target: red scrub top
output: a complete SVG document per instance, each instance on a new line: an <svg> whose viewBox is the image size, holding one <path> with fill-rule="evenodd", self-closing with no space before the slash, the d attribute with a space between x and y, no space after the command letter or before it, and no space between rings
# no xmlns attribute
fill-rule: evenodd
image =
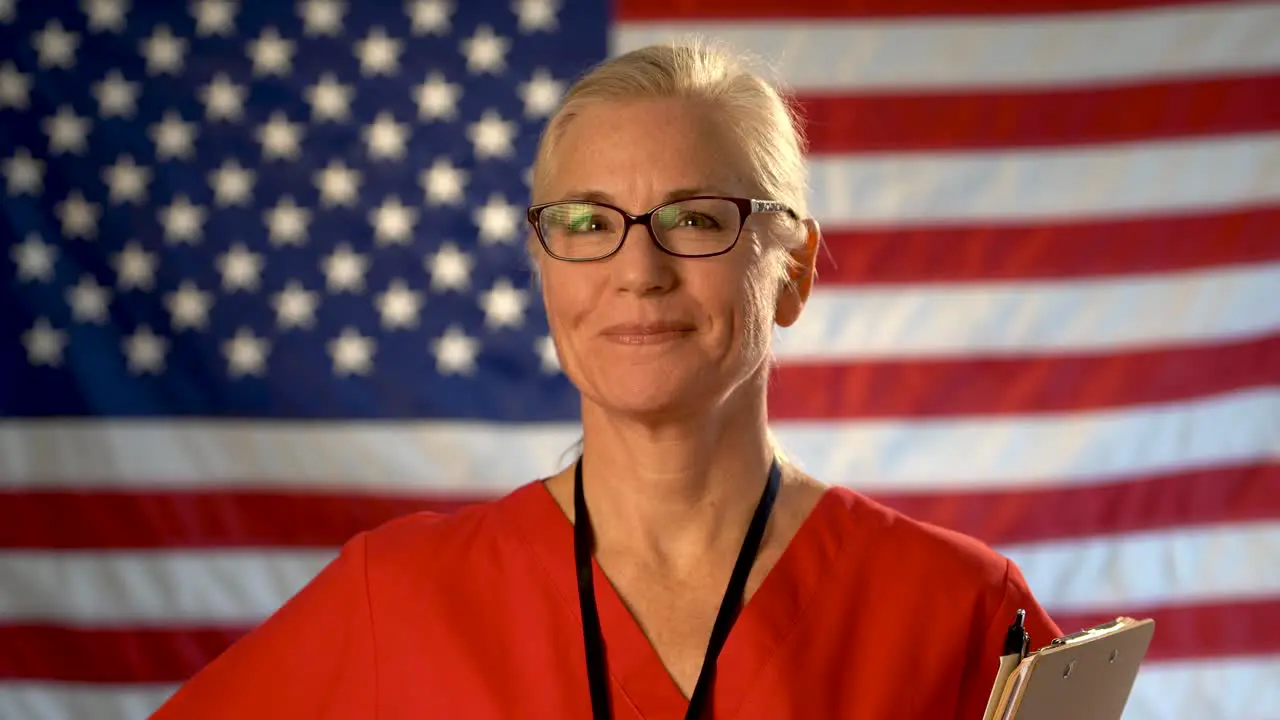
<svg viewBox="0 0 1280 720"><path fill-rule="evenodd" d="M495 501L445 516L422 514L399 519L350 540L337 558L281 609L187 682L153 717L163 720L225 718L407 720L517 718L591 719L591 713L575 577L571 524L542 484L535 481ZM973 539L909 519L848 489L830 488L740 614L719 657L709 717L719 720L954 718L980 720L993 681L1004 636L1017 608L1025 608L1033 646L1044 645L1059 633L1012 563ZM614 717L620 720L682 720L688 703L597 566L595 584L611 679Z"/></svg>

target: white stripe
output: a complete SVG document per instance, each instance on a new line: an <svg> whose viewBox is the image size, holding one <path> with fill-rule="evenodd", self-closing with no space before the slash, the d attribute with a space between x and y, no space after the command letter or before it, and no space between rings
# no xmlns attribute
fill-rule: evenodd
<svg viewBox="0 0 1280 720"><path fill-rule="evenodd" d="M0 486L12 489L211 488L255 487L356 492L496 494L560 469L579 433L571 424L495 428L454 423L376 423L347 425L279 422L107 422L67 420L0 424ZM774 429L786 454L820 479L871 491L909 491L1075 485L1220 465L1280 459L1280 388L1263 388L1195 400L1104 411L907 421L777 422Z"/></svg>
<svg viewBox="0 0 1280 720"><path fill-rule="evenodd" d="M1153 663L1144 667L1136 680L1123 716L1124 720L1274 720L1280 716L1280 656L1225 658L1213 661Z"/></svg>
<svg viewBox="0 0 1280 720"><path fill-rule="evenodd" d="M1144 666L1134 684L1123 718L1127 720L1200 720L1224 718L1235 720L1273 720L1280 715L1280 657L1249 657L1193 662L1153 662ZM173 686L62 684L58 683L0 682L0 718L21 718L25 720L137 720L150 714L174 692Z"/></svg>
<svg viewBox="0 0 1280 720"><path fill-rule="evenodd" d="M1052 16L886 20L851 20L740 22L623 23L612 35L610 51L614 54L695 34L724 42L763 58L786 84L798 91L955 90L969 88L1100 85L1129 80L1184 77L1275 70L1280 61L1280 13L1274 3L1218 3L1196 6Z"/></svg>
<svg viewBox="0 0 1280 720"><path fill-rule="evenodd" d="M148 684L92 684L45 682L0 682L0 718L16 720L140 720L152 714L176 689L174 685Z"/></svg>
<svg viewBox="0 0 1280 720"><path fill-rule="evenodd" d="M1032 591L1052 613L1086 612L1100 608L1117 608L1129 615L1141 616L1143 608L1200 603L1227 597L1237 600L1280 594L1280 523L1240 523L1008 546L999 548L1022 569Z"/></svg>
<svg viewBox="0 0 1280 720"><path fill-rule="evenodd" d="M1280 133L1255 133L1190 140L1186 139L1044 149L990 150L943 153L899 153L814 156L810 158L809 213L829 228L889 227L950 223L1053 222L1064 219L1116 217L1157 213L1177 214L1280 200Z"/></svg>
<svg viewBox="0 0 1280 720"><path fill-rule="evenodd" d="M252 624L271 613L312 578L335 553L331 551L263 550L241 551L0 551L0 586L8 589L0 598L0 620L78 625L126 623L151 627L200 622ZM1113 536L1104 540L1010 547L1007 552L1023 571L1032 589L1050 612L1120 612L1222 598L1280 596L1280 567L1273 559L1280 555L1280 523L1273 522Z"/></svg>
<svg viewBox="0 0 1280 720"><path fill-rule="evenodd" d="M1089 280L931 284L899 286L835 286L815 291L796 325L778 332L773 351L783 361L840 361L941 356L1030 355L1040 357L1057 352L1088 353L1234 340L1280 332L1280 262L1215 269Z"/></svg>

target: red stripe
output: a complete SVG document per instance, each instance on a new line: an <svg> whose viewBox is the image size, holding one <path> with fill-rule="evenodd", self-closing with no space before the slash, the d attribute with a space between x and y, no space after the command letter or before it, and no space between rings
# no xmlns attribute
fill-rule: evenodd
<svg viewBox="0 0 1280 720"><path fill-rule="evenodd" d="M825 248L819 255L819 286L1007 280L1058 279L1186 270L1280 259L1280 204L1204 213L1104 220L1056 221L1052 224L1010 224L937 227L848 229L825 228Z"/></svg>
<svg viewBox="0 0 1280 720"><path fill-rule="evenodd" d="M795 0L784 2L777 0L614 0L613 18L624 21L759 20L767 19L896 18L905 17L1061 14L1149 8L1164 8L1185 4L1166 0ZM1209 0L1194 5L1202 5L1223 0Z"/></svg>
<svg viewBox="0 0 1280 720"><path fill-rule="evenodd" d="M44 625L40 626L0 626L0 646L7 650L0 654L0 680L37 680L94 683L179 683L189 678L243 634L243 629L207 628L169 628L77 629ZM1280 600L1261 600L1152 610L1137 615L1156 618L1157 630L1147 658L1151 661L1202 658L1231 655L1256 655L1280 651L1280 633L1257 632L1258 628L1275 627L1280 620ZM1065 633L1112 619L1114 615L1099 614L1054 616ZM1044 643L1043 638L1032 638L1037 646Z"/></svg>
<svg viewBox="0 0 1280 720"><path fill-rule="evenodd" d="M1264 656L1280 652L1280 632L1266 632L1263 628L1280 628L1280 599L1265 598L1221 603L1113 613L1055 614L1053 618L1064 632L1072 632L1112 620L1119 615L1155 619L1156 628L1146 661L1211 659L1227 656ZM1045 644L1033 638L1035 648Z"/></svg>
<svg viewBox="0 0 1280 720"><path fill-rule="evenodd" d="M467 502L478 502L485 498L441 500L338 495L275 494L248 492L137 492L35 493L11 492L0 495L0 549L167 549L232 547L255 548L329 548L338 546L357 533L399 516L425 509L448 512ZM917 495L873 494L876 498L919 519L965 532L994 545L1183 526L1280 518L1280 465L1263 464L1194 471L1099 485L978 492L951 491Z"/></svg>
<svg viewBox="0 0 1280 720"><path fill-rule="evenodd" d="M769 406L772 419L801 420L931 418L972 415L1033 414L1102 409L1203 397L1244 388L1280 385L1280 338L1279 334L1227 343L1087 356L1058 355L1010 358L885 360L824 364L783 364L777 369L770 387Z"/></svg>
<svg viewBox="0 0 1280 720"><path fill-rule="evenodd" d="M1190 526L1280 519L1280 463L1260 462L1253 464L1185 471L1152 477L1069 487L1037 487L1033 484L1019 490L923 493L915 494L870 493L875 499L916 519L965 533L994 546L1057 540L1066 540Z"/></svg>
<svg viewBox="0 0 1280 720"><path fill-rule="evenodd" d="M888 93L880 95L845 94L829 96L804 95L797 99L805 119L811 154L914 150L999 148L1134 141L1270 130L1280 127L1280 75L1258 76L1159 82L1130 86L951 93Z"/></svg>

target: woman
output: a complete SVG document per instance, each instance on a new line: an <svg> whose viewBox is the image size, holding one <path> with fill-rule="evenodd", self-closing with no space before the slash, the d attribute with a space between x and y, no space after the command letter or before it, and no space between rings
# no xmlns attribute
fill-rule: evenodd
<svg viewBox="0 0 1280 720"><path fill-rule="evenodd" d="M910 520L847 489L827 486L780 459L766 425L771 329L797 321L813 286L820 228L805 212L805 172L798 129L778 93L724 54L697 47L651 47L605 62L573 87L544 135L535 167L531 243L550 327L565 372L582 394L582 460L497 500L447 517L417 514L351 539L336 560L278 612L192 679L155 716L159 718L613 718L640 719L981 718L1007 628L1017 609L1025 609L1032 642L1045 643L1059 631L1033 598L1015 565L976 541Z"/></svg>

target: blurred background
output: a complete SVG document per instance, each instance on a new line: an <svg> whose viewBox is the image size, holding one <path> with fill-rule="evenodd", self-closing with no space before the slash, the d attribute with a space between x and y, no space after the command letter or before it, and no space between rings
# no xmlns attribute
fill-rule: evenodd
<svg viewBox="0 0 1280 720"><path fill-rule="evenodd" d="M779 334L771 411L783 448L817 478L855 488L925 520L972 534L1012 556L1065 631L1126 614L1157 618L1157 635L1125 715L1134 720L1280 718L1280 4L1239 2L1168 3L1151 0L617 0L360 0L0 0L0 719L138 718L308 580L352 534L418 508L447 510L496 496L561 466L576 440L577 396L558 369L523 253L526 174L540 128L569 81L605 56L694 31L761 55L794 93L809 124L813 208L829 243L816 293L799 326Z"/></svg>

